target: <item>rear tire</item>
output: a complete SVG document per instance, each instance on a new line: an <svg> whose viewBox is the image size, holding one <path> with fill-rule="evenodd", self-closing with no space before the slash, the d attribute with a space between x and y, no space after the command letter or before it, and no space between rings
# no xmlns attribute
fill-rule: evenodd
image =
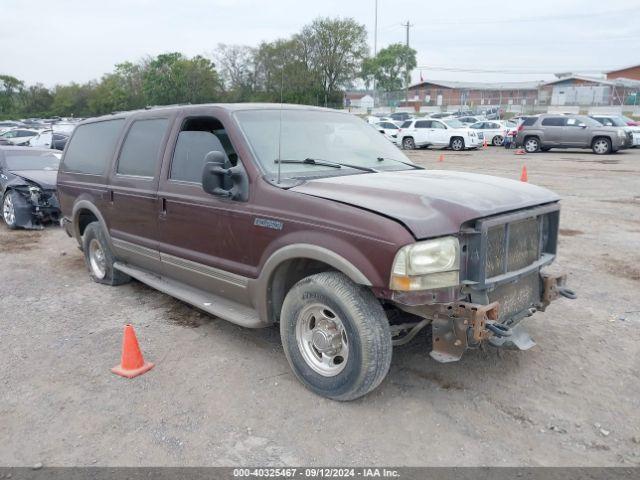
<svg viewBox="0 0 640 480"><path fill-rule="evenodd" d="M411 137L404 137L402 141L402 145L403 149L410 150L412 150L416 148L415 142L413 138Z"/></svg>
<svg viewBox="0 0 640 480"><path fill-rule="evenodd" d="M594 154L601 155L612 153L612 147L611 140L605 137L598 137L593 140L592 145L592 150Z"/></svg>
<svg viewBox="0 0 640 480"><path fill-rule="evenodd" d="M294 285L285 297L280 318L280 329L282 342L287 359L296 377L308 388L316 394L338 401L350 401L365 395L380 384L388 372L392 355L392 344L388 321L381 305L370 290L353 282L340 272L324 272L304 278Z"/></svg>
<svg viewBox="0 0 640 480"><path fill-rule="evenodd" d="M127 283L132 279L129 276L113 268L115 259L110 247L103 229L98 221L90 223L86 228L82 240L83 249L85 260L91 279L98 283L114 286Z"/></svg>
<svg viewBox="0 0 640 480"><path fill-rule="evenodd" d="M495 146L500 146L503 144L504 140L504 138L500 135L495 135L492 140L492 144Z"/></svg>

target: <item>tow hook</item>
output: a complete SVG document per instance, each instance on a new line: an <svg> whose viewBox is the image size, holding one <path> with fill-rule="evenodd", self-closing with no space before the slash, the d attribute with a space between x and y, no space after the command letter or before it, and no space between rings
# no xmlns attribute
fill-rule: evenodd
<svg viewBox="0 0 640 480"><path fill-rule="evenodd" d="M569 299L576 299L577 295L574 290L568 288L564 286L563 286L558 289L558 293L562 296L563 296Z"/></svg>
<svg viewBox="0 0 640 480"><path fill-rule="evenodd" d="M485 327L489 330L495 335L499 337L508 337L512 335L512 331L511 328L503 324L492 322L486 322Z"/></svg>

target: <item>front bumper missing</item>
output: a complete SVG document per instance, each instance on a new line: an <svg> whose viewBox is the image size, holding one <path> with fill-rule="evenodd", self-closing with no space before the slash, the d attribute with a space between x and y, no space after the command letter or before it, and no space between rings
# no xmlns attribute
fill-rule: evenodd
<svg viewBox="0 0 640 480"><path fill-rule="evenodd" d="M459 360L467 348L477 348L487 342L495 347L526 350L536 345L520 322L511 327L507 326L509 319L498 322L500 305L498 301L485 305L467 302L456 302L427 305L411 309L413 313L432 319L433 347L430 356L440 362L447 363ZM522 316L530 316L538 310L544 311L549 304L560 297L575 298L575 293L567 288L565 275L539 274L543 287L540 301L520 314Z"/></svg>

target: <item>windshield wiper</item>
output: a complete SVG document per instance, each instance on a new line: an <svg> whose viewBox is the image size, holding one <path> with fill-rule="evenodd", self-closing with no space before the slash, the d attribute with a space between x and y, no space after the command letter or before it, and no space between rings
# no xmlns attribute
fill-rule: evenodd
<svg viewBox="0 0 640 480"><path fill-rule="evenodd" d="M388 157L377 157L378 162L379 161L390 160L398 162L402 164L410 166L416 169L421 169L421 170L425 169L425 168L416 164L397 159Z"/></svg>
<svg viewBox="0 0 640 480"><path fill-rule="evenodd" d="M288 164L303 164L310 165L327 166L335 168L340 168L345 167L367 172L374 173L380 172L373 168L351 164L339 162L334 162L321 159L306 158L303 160L275 160L275 163Z"/></svg>

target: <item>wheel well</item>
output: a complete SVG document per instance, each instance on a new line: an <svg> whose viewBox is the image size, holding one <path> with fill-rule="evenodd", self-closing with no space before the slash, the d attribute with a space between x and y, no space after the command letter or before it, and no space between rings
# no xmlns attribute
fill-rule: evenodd
<svg viewBox="0 0 640 480"><path fill-rule="evenodd" d="M454 140L457 139L461 139L463 142L464 144L464 138L462 136L456 135L457 136L452 136L450 139L450 146Z"/></svg>
<svg viewBox="0 0 640 480"><path fill-rule="evenodd" d="M78 230L81 236L83 235L86 228L89 224L93 222L98 220L94 213L87 209L81 209L77 215L77 220Z"/></svg>
<svg viewBox="0 0 640 480"><path fill-rule="evenodd" d="M601 139L605 139L612 143L612 141L611 137L604 135L599 135L595 137L594 137L591 143L591 147L597 140Z"/></svg>
<svg viewBox="0 0 640 480"><path fill-rule="evenodd" d="M278 266L273 273L270 280L267 292L269 309L268 314L270 319L275 322L279 322L280 313L285 296L295 283L308 276L327 271L338 271L333 267L323 262L316 260L304 258L298 258L285 261Z"/></svg>
<svg viewBox="0 0 640 480"><path fill-rule="evenodd" d="M524 137L523 142L526 142L528 139L533 138L534 138L540 142L540 138L536 135L528 135Z"/></svg>

